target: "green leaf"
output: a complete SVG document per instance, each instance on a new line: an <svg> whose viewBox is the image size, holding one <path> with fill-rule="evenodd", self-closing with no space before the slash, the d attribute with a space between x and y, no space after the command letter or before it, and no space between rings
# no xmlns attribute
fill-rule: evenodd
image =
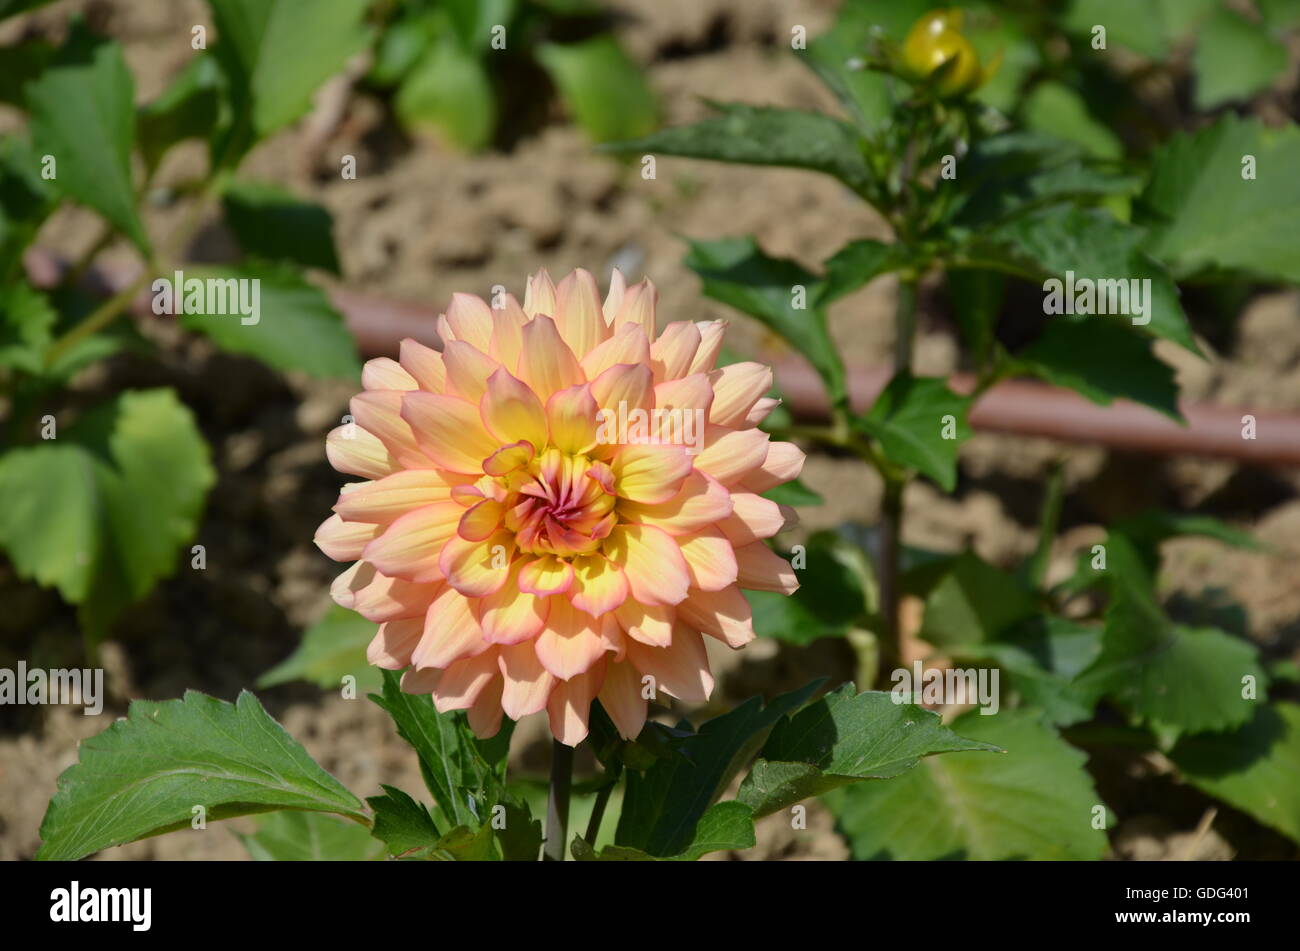
<svg viewBox="0 0 1300 951"><path fill-rule="evenodd" d="M1012 686L1026 705L1039 709L1047 722L1057 726L1066 726L1091 719L1102 692L1101 685L1075 679L1094 662L1102 650L1102 632L1099 626L1080 623L1054 615L1037 615L1019 624L999 640L977 645L963 645L954 652L964 660L991 661L999 666L1004 674L1010 674Z"/></svg>
<svg viewBox="0 0 1300 951"><path fill-rule="evenodd" d="M972 266L988 267L1036 281L1054 278L1063 283L1059 293L1063 301L1069 294L1069 277L1072 273L1077 296L1081 280L1122 282L1126 290L1132 281L1150 282L1148 295L1145 282L1138 285L1144 312L1140 316L1134 302L1128 302L1129 313L1094 314L1082 318L1089 321L1126 321L1141 333L1171 340L1200 355L1179 301L1178 290L1167 272L1146 254L1147 240L1143 230L1119 221L1104 211L1061 204L1016 217L977 235L968 249ZM1048 317L1048 288L1044 280L1044 316ZM1098 291L1094 305L1099 307L1104 295Z"/></svg>
<svg viewBox="0 0 1300 951"><path fill-rule="evenodd" d="M1016 366L1053 384L1074 390L1095 403L1108 406L1115 398L1125 398L1151 407L1178 422L1183 422L1178 407L1178 389L1173 368L1155 356L1151 341L1120 325L1095 321L1079 322L1058 318L1050 321L1040 337L1014 356Z"/></svg>
<svg viewBox="0 0 1300 951"><path fill-rule="evenodd" d="M227 187L222 196L225 220L235 234L241 248L245 253L266 261L285 262L340 274L333 236L333 220L328 210L316 203L303 200L276 185L262 183L236 182Z"/></svg>
<svg viewBox="0 0 1300 951"><path fill-rule="evenodd" d="M1209 733L1182 739L1170 754L1183 778L1204 792L1239 809L1300 843L1300 704L1280 702L1269 706L1261 706L1248 724L1231 733Z"/></svg>
<svg viewBox="0 0 1300 951"><path fill-rule="evenodd" d="M757 819L788 808L801 801L839 787L864 780L889 778L914 767L924 757L939 753L971 750L998 751L997 746L968 740L945 729L938 715L918 706L897 702L891 693L870 691L855 695L853 684L847 684L776 724L756 763L741 785L737 800L751 807Z"/></svg>
<svg viewBox="0 0 1300 951"><path fill-rule="evenodd" d="M795 507L824 505L824 497L810 489L797 478L791 481L775 487L762 493L763 497L778 503Z"/></svg>
<svg viewBox="0 0 1300 951"><path fill-rule="evenodd" d="M1030 859L1100 859L1108 847L1105 832L1092 827L1095 808L1103 805L1084 766L1087 756L1065 743L1053 729L1039 721L1031 711L1004 711L988 717L973 711L954 720L951 729L964 736L1003 748L1006 754L956 753L925 759L917 768L882 782L862 783L832 792L825 798L857 859L923 860L961 858L977 860Z"/></svg>
<svg viewBox="0 0 1300 951"><path fill-rule="evenodd" d="M367 798L367 802L374 814L373 836L382 842L389 855L397 857L405 857L414 853L413 857L426 857L429 850L436 847L441 836L426 806L418 802L400 789L382 784L385 795Z"/></svg>
<svg viewBox="0 0 1300 951"><path fill-rule="evenodd" d="M955 222L967 227L982 228L1047 205L1064 201L1093 201L1110 196L1134 194L1140 189L1143 179L1104 162L1089 159L1080 145L1040 132L1011 131L979 140L962 160L953 185L960 193L954 204Z"/></svg>
<svg viewBox="0 0 1300 951"><path fill-rule="evenodd" d="M0 289L0 366L9 367L33 374L40 373L44 367L44 353L51 340L51 331L57 319L57 315L45 295L37 291L23 280Z"/></svg>
<svg viewBox="0 0 1300 951"><path fill-rule="evenodd" d="M468 49L487 49L492 39L492 28L498 25L508 25L515 13L517 0L442 0L441 4L455 29L463 46Z"/></svg>
<svg viewBox="0 0 1300 951"><path fill-rule="evenodd" d="M859 194L865 194L873 182L873 174L864 156L857 131L842 121L822 114L774 107L713 103L720 114L695 124L664 129L649 136L608 145L606 149L627 153L657 154L744 164L790 167L822 172L836 177Z"/></svg>
<svg viewBox="0 0 1300 951"><path fill-rule="evenodd" d="M1196 78L1195 89L1195 105L1198 110L1209 110L1230 101L1247 100L1269 87L1285 71L1288 57L1285 45L1271 36L1263 26L1252 22L1236 12L1220 7L1198 33L1193 63Z"/></svg>
<svg viewBox="0 0 1300 951"><path fill-rule="evenodd" d="M747 590L743 592L751 605L757 633L802 646L822 637L843 637L852 629L863 624L868 608L868 581L871 573L861 551L830 532L820 532L812 535L805 546L803 567L797 569L800 580L800 590L788 596L772 592Z"/></svg>
<svg viewBox="0 0 1300 951"><path fill-rule="evenodd" d="M856 421L862 430L879 441L886 456L895 463L914 469L936 482L948 493L955 487L958 447L971 435L966 415L971 399L953 393L942 379L917 377L902 371L895 376L880 394L868 413ZM949 432L954 438L945 438Z"/></svg>
<svg viewBox="0 0 1300 951"><path fill-rule="evenodd" d="M238 835L254 860L263 861L373 861L383 857L383 847L364 826L321 813L277 810L260 819L257 831L250 835Z"/></svg>
<svg viewBox="0 0 1300 951"><path fill-rule="evenodd" d="M15 282L22 277L22 253L57 203L49 182L40 178L41 161L29 144L15 137L0 137L0 281Z"/></svg>
<svg viewBox="0 0 1300 951"><path fill-rule="evenodd" d="M45 5L53 1L51 0L0 0L0 18L4 18Z"/></svg>
<svg viewBox="0 0 1300 951"><path fill-rule="evenodd" d="M149 241L136 210L130 163L134 132L134 84L119 45L94 36L78 20L67 41L41 75L26 86L35 153L54 156L57 189L102 214L146 255L150 253Z"/></svg>
<svg viewBox="0 0 1300 951"><path fill-rule="evenodd" d="M21 109L27 106L23 87L42 72L56 53L56 48L44 39L34 38L2 47L2 51L5 61L5 69L0 74L0 101Z"/></svg>
<svg viewBox="0 0 1300 951"><path fill-rule="evenodd" d="M572 855L580 861L694 861L711 852L730 850L743 850L755 846L752 812L748 807L736 801L718 802L707 810L697 823L692 837L679 853L666 856L655 856L635 848L608 844L598 853L579 835L572 844Z"/></svg>
<svg viewBox="0 0 1300 951"><path fill-rule="evenodd" d="M433 45L407 75L399 87L394 102L395 113L405 129L429 132L464 150L478 150L490 144L497 122L497 108L490 78L482 62L450 38L445 37Z"/></svg>
<svg viewBox="0 0 1300 951"><path fill-rule="evenodd" d="M1292 240L1295 222L1300 213L1300 178L1292 173L1300 164L1300 131L1293 123L1271 130L1257 120L1226 116L1193 135L1178 134L1156 153L1149 184L1137 208L1152 235L1147 249L1180 279L1228 271L1300 283L1300 244ZM1243 158L1254 156L1256 179L1243 179Z"/></svg>
<svg viewBox="0 0 1300 951"><path fill-rule="evenodd" d="M866 58L878 36L901 42L913 22L930 8L930 0L893 0L889 3L879 3L872 0L846 0L840 7L837 17L830 29L809 42L806 51L796 53L834 93L859 128L868 133L875 131L890 119L893 101L906 98L906 85L880 72L866 69Z"/></svg>
<svg viewBox="0 0 1300 951"><path fill-rule="evenodd" d="M1078 145L1097 158L1119 159L1125 150L1122 141L1108 126L1097 119L1088 111L1086 102L1081 94L1062 83L1047 81L1036 84L1022 105L1025 126L1035 131L1045 133Z"/></svg>
<svg viewBox="0 0 1300 951"><path fill-rule="evenodd" d="M455 715L438 713L429 695L406 694L400 688L400 675L391 671L383 671L383 695L370 694L370 698L392 717L402 738L417 751L424 780L442 813L454 825L478 826L482 819L471 800L483 791L484 774L479 774L476 788L470 788L467 782L472 782L474 761L478 754L471 734Z"/></svg>
<svg viewBox="0 0 1300 951"><path fill-rule="evenodd" d="M1033 595L1013 576L990 565L973 552L966 551L953 559L948 569L928 593L919 637L936 646L949 647L989 641L1034 613L1036 605Z"/></svg>
<svg viewBox="0 0 1300 951"><path fill-rule="evenodd" d="M111 846L184 827L192 821L194 806L204 806L208 821L280 809L335 813L369 825L362 803L312 759L264 709L252 694L243 690L234 704L188 690L182 700L132 702L126 719L120 719L102 733L81 742L78 762L62 774L40 829L42 843L37 858L49 860L73 860Z"/></svg>
<svg viewBox="0 0 1300 951"><path fill-rule="evenodd" d="M821 279L791 260L769 257L761 251L751 236L692 242L684 263L701 277L704 295L733 307L759 320L806 357L822 378L836 403L847 399L843 365L828 330L825 304L863 285L890 268L893 258L887 246L871 241L852 242L827 262L827 275ZM803 288L803 307L796 307L798 288Z"/></svg>
<svg viewBox="0 0 1300 951"><path fill-rule="evenodd" d="M214 307L215 313L207 313L207 297L191 312L188 303L181 319L185 328L205 334L224 350L253 356L277 370L299 370L317 377L358 378L361 369L354 342L341 317L322 290L306 281L299 273L285 266L252 265L239 267L209 268L189 267L184 273L187 286L191 279L223 282L228 289L230 280L258 282L244 286L256 289L256 297L248 301L247 313L239 313L228 291L225 306ZM257 313L251 313L255 302Z"/></svg>
<svg viewBox="0 0 1300 951"><path fill-rule="evenodd" d="M698 731L681 738L674 745L675 755L660 759L642 773L630 770L614 843L660 857L683 854L696 838L697 824L725 789L730 781L760 748L772 727L786 714L802 706L821 684L820 680L794 692L781 695L765 705L759 697L751 698L730 712L705 722Z"/></svg>
<svg viewBox="0 0 1300 951"><path fill-rule="evenodd" d="M248 125L229 131L230 142L217 155L228 160L243 154L255 140L263 138L299 118L310 108L312 95L323 82L340 71L347 60L365 46L370 38L362 22L369 0L208 0L220 38L214 50L230 83L235 121Z"/></svg>
<svg viewBox="0 0 1300 951"><path fill-rule="evenodd" d="M136 137L147 168L156 168L163 156L173 145L190 138L207 138L217 125L219 117L221 75L215 57L201 54L192 59L157 99L137 111Z"/></svg>
<svg viewBox="0 0 1300 951"><path fill-rule="evenodd" d="M954 315L967 345L974 356L977 367L985 365L990 357L996 337L995 333L1005 291L1005 280L1001 274L988 270L949 269L946 274Z"/></svg>
<svg viewBox="0 0 1300 951"><path fill-rule="evenodd" d="M1094 25L1106 26L1108 45L1123 46L1150 59L1163 60L1169 56L1175 43L1189 33L1193 27L1218 5L1221 0L1147 0L1141 3L1133 3L1128 0L1074 0L1064 20L1066 27L1079 33L1090 41Z"/></svg>
<svg viewBox="0 0 1300 951"><path fill-rule="evenodd" d="M66 601L81 605L81 623L94 636L100 636L124 606L145 596L157 581L175 570L178 550L194 536L206 491L215 481L207 448L189 412L169 389L128 392L87 415L64 435L43 445L12 450L0 459L0 492L7 502L0 512L0 540L21 576L58 589Z"/></svg>
<svg viewBox="0 0 1300 951"><path fill-rule="evenodd" d="M377 689L381 686L379 672L367 662L366 648L375 635L376 625L355 613L335 604L321 620L307 629L300 644L290 656L260 676L255 686L263 688L298 680L311 681L323 690L338 689L345 676L355 676L357 686L364 690Z"/></svg>
<svg viewBox="0 0 1300 951"><path fill-rule="evenodd" d="M602 142L648 135L657 123L657 107L655 98L640 71L613 36L607 33L573 44L541 43L536 50L537 59L550 76L571 115L595 142Z"/></svg>

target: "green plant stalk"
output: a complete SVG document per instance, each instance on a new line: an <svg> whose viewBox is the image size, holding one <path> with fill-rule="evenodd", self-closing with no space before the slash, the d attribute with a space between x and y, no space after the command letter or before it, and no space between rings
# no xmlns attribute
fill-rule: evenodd
<svg viewBox="0 0 1300 951"><path fill-rule="evenodd" d="M588 844L594 848L606 808L618 780L614 779L601 788L597 793L584 838Z"/></svg>
<svg viewBox="0 0 1300 951"><path fill-rule="evenodd" d="M907 474L892 467L878 467L884 481L878 574L882 633L877 679L886 678L902 661L900 618L901 592L901 537L903 514L903 495L908 479ZM916 326L917 274L903 273L899 280L895 314L896 338L894 353L894 375L910 372Z"/></svg>
<svg viewBox="0 0 1300 951"><path fill-rule="evenodd" d="M564 861L568 835L574 749L554 739L552 746L552 754L545 843L543 853L543 861Z"/></svg>

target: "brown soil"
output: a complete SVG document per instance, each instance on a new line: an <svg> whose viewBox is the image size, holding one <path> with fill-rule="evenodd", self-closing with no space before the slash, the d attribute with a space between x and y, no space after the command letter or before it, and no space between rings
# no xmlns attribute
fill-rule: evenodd
<svg viewBox="0 0 1300 951"><path fill-rule="evenodd" d="M331 136L315 143L302 128L285 132L250 156L243 176L285 182L331 209L347 287L440 304L458 289L486 295L495 283L519 292L526 273L542 265L555 273L583 265L605 277L613 264L657 281L664 319L731 317L733 349L760 357L780 346L749 322L700 297L698 282L681 264L684 234L702 238L754 232L767 250L814 266L852 237L888 235L883 223L834 182L798 172L732 168L660 157L655 181L593 152L578 131L556 121L506 153L467 157L400 137L377 101L355 96ZM142 329L161 344L161 360L120 357L78 379L74 401L125 386L172 385L194 410L211 445L219 474L200 532L209 567L194 572L186 565L123 618L104 653L113 699L105 715L121 715L128 697L170 698L191 687L230 699L293 649L303 629L329 605L325 587L338 569L309 543L343 480L324 462L324 436L345 411L351 386L280 376L153 322ZM1251 531L1269 546L1268 554L1240 553L1193 539L1172 544L1161 584L1165 592L1199 600L1212 591L1247 610L1250 634L1273 656L1296 656L1300 637L1300 475L1245 470L1225 462L1135 459L1092 448L980 435L963 449L963 479L955 497L918 483L907 494L906 543L949 552L967 545L1002 565L1030 551L1042 477L1050 464L1063 459L1071 496L1052 571L1067 573L1075 552L1099 539L1105 519L1152 504L1210 512ZM621 36L648 68L669 124L701 116L700 90L717 99L830 108L828 94L782 46L796 22L814 34L828 22L834 3L791 0L618 0ZM1300 409L1300 294L1263 294L1248 304L1233 342L1204 363L1169 350L1187 394L1233 404ZM261 692L267 706L320 762L359 795L373 795L381 782L418 789L413 759L377 707L296 685ZM75 760L77 740L102 730L109 721L53 707L0 720L0 859L28 858L36 851L38 825L59 773ZM27 28L58 34L69 11L80 10L124 43L142 102L157 94L189 55L189 26L210 21L202 2L64 2L7 25L0 42ZM1169 817L1109 802L1125 819L1115 839L1120 858L1260 856L1277 852L1277 839L1234 814L1230 839L1215 827L1196 837L1203 799ZM0 564L0 667L76 665L81 643L72 615L55 596L19 582ZM757 690L774 693L822 675L851 677L851 657L838 642L796 650L768 641L718 659L724 705ZM803 531L878 519L880 486L857 462L814 455L803 478L827 503L803 513ZM881 365L892 343L892 283L883 279L833 308L834 333L850 365ZM249 827L243 820L112 849L101 858L246 858L231 830ZM760 845L747 858L844 858L847 853L825 812L813 806L807 831L795 833L774 817L759 825ZM925 297L927 317L916 353L920 373L955 370L959 353L937 292ZM99 233L91 215L68 209L49 223L39 242L74 257ZM176 150L158 180L164 188L203 172L202 148ZM213 228L198 239L193 253L208 258L229 251L229 241ZM149 227L164 235L178 214L162 190ZM522 727L516 749L532 765L540 730ZM336 172L343 153L358 157L358 180L342 181ZM130 251L114 246L108 254L130 261ZM17 120L0 112L0 130Z"/></svg>

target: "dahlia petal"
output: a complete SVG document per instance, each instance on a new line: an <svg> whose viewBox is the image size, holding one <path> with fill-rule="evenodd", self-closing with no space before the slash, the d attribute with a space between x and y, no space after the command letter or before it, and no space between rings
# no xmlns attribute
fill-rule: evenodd
<svg viewBox="0 0 1300 951"><path fill-rule="evenodd" d="M622 305L627 286L625 277L618 268L612 268L607 295L602 305L603 316L607 325L612 325Z"/></svg>
<svg viewBox="0 0 1300 951"><path fill-rule="evenodd" d="M538 658L532 640L499 648L499 666L504 679L501 702L506 715L516 720L544 709L557 679L543 666Z"/></svg>
<svg viewBox="0 0 1300 951"><path fill-rule="evenodd" d="M643 728L647 715L647 701L642 692L641 674L629 661L607 664L603 683L597 697L613 722L621 737L628 740L635 740Z"/></svg>
<svg viewBox="0 0 1300 951"><path fill-rule="evenodd" d="M618 496L633 502L652 503L665 502L677 494L692 468L692 460L681 446L634 444L621 446L611 463L616 480Z"/></svg>
<svg viewBox="0 0 1300 951"><path fill-rule="evenodd" d="M781 402L778 398L764 397L757 400L746 416L743 428L751 428L762 423Z"/></svg>
<svg viewBox="0 0 1300 951"><path fill-rule="evenodd" d="M470 542L480 542L494 534L500 526L504 510L503 504L495 499L484 499L464 512L458 524L457 533L460 538Z"/></svg>
<svg viewBox="0 0 1300 951"><path fill-rule="evenodd" d="M326 454L330 465L337 471L370 479L378 479L398 469L398 464L381 441L375 436L355 423L349 423L335 428L327 435Z"/></svg>
<svg viewBox="0 0 1300 951"><path fill-rule="evenodd" d="M400 470L378 480L359 485L343 494L334 508L340 517L352 522L366 522L385 527L409 511L437 502L450 500L453 485L464 483L464 478L428 468Z"/></svg>
<svg viewBox="0 0 1300 951"><path fill-rule="evenodd" d="M439 713L470 708L487 685L499 676L497 649L493 648L480 654L458 660L446 668L432 690L434 704Z"/></svg>
<svg viewBox="0 0 1300 951"><path fill-rule="evenodd" d="M706 591L717 591L735 583L738 576L738 568L733 549L733 542L716 528L707 528L689 535L681 536L676 539L688 567L692 587Z"/></svg>
<svg viewBox="0 0 1300 951"><path fill-rule="evenodd" d="M417 382L421 389L431 392L440 393L445 390L445 369L441 353L420 343L412 338L405 338L400 342L399 361L402 366Z"/></svg>
<svg viewBox="0 0 1300 951"><path fill-rule="evenodd" d="M798 477L806 460L806 454L794 444L786 442L770 442L766 458L761 466L744 477L737 485L750 492L761 493Z"/></svg>
<svg viewBox="0 0 1300 951"><path fill-rule="evenodd" d="M564 277L556 288L557 303L554 318L561 337L578 358L583 357L609 336L610 332L603 315L599 292L594 277L586 270L579 268Z"/></svg>
<svg viewBox="0 0 1300 951"><path fill-rule="evenodd" d="M653 376L650 368L644 364L617 364L605 370L591 382L591 392L600 408L626 416L639 409L648 412L654 408Z"/></svg>
<svg viewBox="0 0 1300 951"><path fill-rule="evenodd" d="M702 415L698 422L692 419L691 424L698 440L704 437L704 423L707 419L714 395L706 375L701 372L666 381L655 386L654 395L656 410L700 410Z"/></svg>
<svg viewBox="0 0 1300 951"><path fill-rule="evenodd" d="M433 667L444 668L463 658L483 653L489 646L484 638L471 601L450 585L444 585L430 604L421 624L421 635L408 660L417 668Z"/></svg>
<svg viewBox="0 0 1300 951"><path fill-rule="evenodd" d="M651 525L664 530L674 536L691 532L726 518L732 513L732 506L728 490L715 479L699 471L693 471L687 476L676 495L664 502L652 504L625 503L620 506L620 511L629 522Z"/></svg>
<svg viewBox="0 0 1300 951"><path fill-rule="evenodd" d="M515 547L513 534L503 529L484 539L476 541L454 536L445 543L439 557L439 568L449 583L464 595L479 598L497 592L506 582L509 575L509 563Z"/></svg>
<svg viewBox="0 0 1300 951"><path fill-rule="evenodd" d="M441 579L442 573L438 566L438 558L443 545L454 537L463 509L455 501L445 500L415 509L394 520L383 533L367 545L363 557L384 574L417 582L426 582Z"/></svg>
<svg viewBox="0 0 1300 951"><path fill-rule="evenodd" d="M770 435L758 429L749 429L728 431L711 425L706 432L705 447L694 459L695 468L708 473L724 485L730 486L761 466L767 455L770 441Z"/></svg>
<svg viewBox="0 0 1300 951"><path fill-rule="evenodd" d="M649 338L653 338L656 332L655 317L658 294L653 282L646 278L636 284L626 288L619 311L614 321L615 332L627 323L633 323L641 327Z"/></svg>
<svg viewBox="0 0 1300 951"><path fill-rule="evenodd" d="M551 318L546 316L538 316L522 329L522 349L519 357L517 376L533 390L544 401L557 391L585 382L581 368L574 354L564 342Z"/></svg>
<svg viewBox="0 0 1300 951"><path fill-rule="evenodd" d="M503 444L525 441L538 451L545 446L547 437L546 413L536 394L526 385L503 368L498 368L490 377L480 402L480 413L487 430Z"/></svg>
<svg viewBox="0 0 1300 951"><path fill-rule="evenodd" d="M378 527L372 524L345 521L336 513L322 523L315 535L314 542L321 551L335 561L357 561L365 547L378 531Z"/></svg>
<svg viewBox="0 0 1300 951"><path fill-rule="evenodd" d="M651 345L651 364L656 384L685 376L695 356L701 342L700 332L692 321L677 321L668 324L659 336Z"/></svg>
<svg viewBox="0 0 1300 951"><path fill-rule="evenodd" d="M771 537L791 525L793 510L756 494L732 491L733 514L719 523L719 528L734 545L741 546Z"/></svg>
<svg viewBox="0 0 1300 951"><path fill-rule="evenodd" d="M403 395L401 408L402 418L409 423L419 446L437 467L460 473L481 474L483 461L499 448L499 442L490 435L483 424L476 405L457 398L417 391Z"/></svg>
<svg viewBox="0 0 1300 951"><path fill-rule="evenodd" d="M675 608L662 605L643 604L628 598L615 611L615 616L622 629L632 638L648 646L667 647L671 642L676 614Z"/></svg>
<svg viewBox="0 0 1300 951"><path fill-rule="evenodd" d="M692 590L687 598L677 606L678 615L682 622L734 648L739 648L755 638L751 606L738 585L732 585L719 591Z"/></svg>
<svg viewBox="0 0 1300 951"><path fill-rule="evenodd" d="M446 344L443 351L443 358L446 371L446 395L459 397L469 402L478 404L488 389L488 380L497 371L502 369L499 363L469 343L456 339Z"/></svg>
<svg viewBox="0 0 1300 951"><path fill-rule="evenodd" d="M606 542L604 550L607 556L621 566L627 578L632 595L638 601L645 604L676 604L685 597L689 584L689 572L684 558L676 542L662 530L646 525L621 525L614 528Z"/></svg>
<svg viewBox="0 0 1300 951"><path fill-rule="evenodd" d="M485 354L489 348L493 327L491 310L486 302L474 295L458 292L453 294L445 314L446 321L450 326L456 340L466 342ZM444 338L444 344L451 342Z"/></svg>
<svg viewBox="0 0 1300 951"><path fill-rule="evenodd" d="M590 708L592 702L603 685L605 664L601 660L588 671L556 684L549 698L547 706L550 729L555 738L566 745L575 747L587 737Z"/></svg>
<svg viewBox="0 0 1300 951"><path fill-rule="evenodd" d="M440 587L439 583L416 583L378 573L374 566L366 562L358 562L353 568L338 577L331 586L331 595L337 603L357 612L368 620L379 623L422 615Z"/></svg>
<svg viewBox="0 0 1300 951"><path fill-rule="evenodd" d="M574 583L569 592L569 598L574 607L594 616L599 616L614 610L627 598L629 587L621 569L599 552L573 558Z"/></svg>
<svg viewBox="0 0 1300 951"><path fill-rule="evenodd" d="M534 457L535 453L533 444L526 441L521 441L502 447L484 460L482 466L483 472L490 476L503 476L528 464Z"/></svg>
<svg viewBox="0 0 1300 951"><path fill-rule="evenodd" d="M488 642L509 645L533 638L544 628L549 611L549 598L539 596L520 590L518 586L518 575L523 563L517 559L511 566L511 571L506 583L496 592L482 599L480 603L480 622L484 637Z"/></svg>
<svg viewBox="0 0 1300 951"><path fill-rule="evenodd" d="M367 649L367 662L375 666L390 670L400 670L410 665L412 652L419 643L424 627L423 619L417 616L387 622L379 625L378 630Z"/></svg>
<svg viewBox="0 0 1300 951"><path fill-rule="evenodd" d="M772 388L773 377L771 368L757 362L739 362L714 370L709 374L715 395L710 420L714 424L737 428L743 427L750 408Z"/></svg>
<svg viewBox="0 0 1300 951"><path fill-rule="evenodd" d="M700 333L701 341L686 374L705 373L712 371L722 348L727 322L723 320L696 322L695 326Z"/></svg>
<svg viewBox="0 0 1300 951"><path fill-rule="evenodd" d="M518 582L520 590L540 596L548 596L567 592L573 584L574 570L570 563L553 555L544 555L524 562L519 575Z"/></svg>
<svg viewBox="0 0 1300 951"><path fill-rule="evenodd" d="M443 669L433 668L418 669L412 668L404 672L400 681L400 690L405 693L416 695L430 695L443 675Z"/></svg>
<svg viewBox="0 0 1300 951"><path fill-rule="evenodd" d="M502 678L498 675L485 686L467 712L467 719L473 733L480 739L486 739L496 735L500 729L504 713L501 702L502 692Z"/></svg>
<svg viewBox="0 0 1300 951"><path fill-rule="evenodd" d="M540 269L536 274L528 278L526 283L525 296L523 307L527 316L534 318L540 315L554 316L557 309L555 287L546 269Z"/></svg>
<svg viewBox="0 0 1300 951"><path fill-rule="evenodd" d="M762 541L735 549L738 571L738 583L745 589L772 591L790 595L800 587L794 571L787 561L775 553Z"/></svg>
<svg viewBox="0 0 1300 951"><path fill-rule="evenodd" d="M593 380L610 367L621 364L636 365L649 365L650 349L648 338L638 324L625 324L612 336L595 347L581 359L580 364L587 378Z"/></svg>
<svg viewBox="0 0 1300 951"><path fill-rule="evenodd" d="M404 391L380 390L363 391L350 400L350 412L360 427L376 436L386 446L394 460L405 468L429 468L432 463L419 446L409 424L402 418L401 413Z"/></svg>
<svg viewBox="0 0 1300 951"><path fill-rule="evenodd" d="M574 454L588 453L596 444L598 425L597 420L598 406L590 391L590 386L585 383L556 392L546 403L546 415L551 443L561 451Z"/></svg>
<svg viewBox="0 0 1300 951"><path fill-rule="evenodd" d="M601 658L607 649L607 643L600 633L601 623L594 617L573 607L565 597L554 597L551 602L546 627L535 640L536 657L547 670L560 680L567 680L585 672Z"/></svg>
<svg viewBox="0 0 1300 951"><path fill-rule="evenodd" d="M627 657L640 673L654 678L654 688L685 703L702 703L707 701L712 691L713 681L702 637L699 633L679 625L674 631L671 645L662 648L651 647L636 641L630 641L627 646Z"/></svg>
<svg viewBox="0 0 1300 951"><path fill-rule="evenodd" d="M417 389L419 385L415 378L402 367L400 363L388 357L380 357L368 361L363 365L362 376L362 385L364 390L408 390Z"/></svg>
<svg viewBox="0 0 1300 951"><path fill-rule="evenodd" d="M492 312L493 334L488 354L505 367L517 366L518 357L522 347L522 329L529 319L514 296L507 293L501 301L499 308L495 299Z"/></svg>

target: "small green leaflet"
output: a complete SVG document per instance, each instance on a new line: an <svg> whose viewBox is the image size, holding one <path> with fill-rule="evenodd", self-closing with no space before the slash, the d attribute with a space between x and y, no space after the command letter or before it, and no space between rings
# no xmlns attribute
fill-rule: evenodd
<svg viewBox="0 0 1300 951"><path fill-rule="evenodd" d="M324 617L305 632L301 643L289 657L266 672L258 679L256 687L264 688L296 680L307 680L324 690L340 689L343 676L354 676L359 690L379 689L380 673L366 660L366 648L375 635L378 625L349 610L333 605Z"/></svg>
<svg viewBox="0 0 1300 951"><path fill-rule="evenodd" d="M383 844L372 837L370 831L360 824L321 813L286 810L268 813L260 819L256 833L238 836L253 859L261 861L371 861L381 859L384 853Z"/></svg>

